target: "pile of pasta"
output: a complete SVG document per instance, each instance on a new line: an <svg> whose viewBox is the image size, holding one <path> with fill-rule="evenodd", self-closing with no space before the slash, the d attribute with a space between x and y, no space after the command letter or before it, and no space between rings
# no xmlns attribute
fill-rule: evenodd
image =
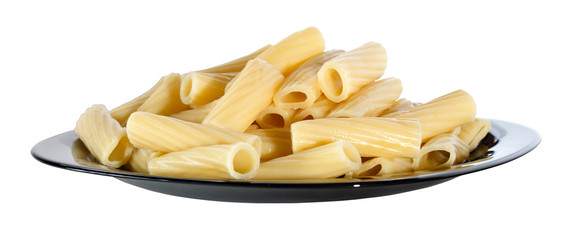
<svg viewBox="0 0 571 240"><path fill-rule="evenodd" d="M290 35L276 44L265 46L248 55L214 67L182 74L174 73L164 76L148 91L128 102L109 111L104 105L96 104L86 110L77 121L75 132L93 156L103 165L152 175L181 178L227 180L290 180L348 178L395 174L449 167L465 160L490 130L490 121L475 118L476 108L473 98L465 91L459 90L443 95L425 103L416 103L401 97L402 85L397 77L382 78L387 60L386 51L380 43L370 42L350 51L336 50L325 51L324 39L318 29L311 27Z"/></svg>

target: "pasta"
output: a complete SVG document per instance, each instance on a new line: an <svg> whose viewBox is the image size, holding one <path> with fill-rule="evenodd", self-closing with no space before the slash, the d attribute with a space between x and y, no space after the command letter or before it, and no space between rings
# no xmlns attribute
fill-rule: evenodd
<svg viewBox="0 0 571 240"><path fill-rule="evenodd" d="M387 179L446 168L475 159L482 154L477 146L491 129L490 121L476 118L476 106L473 98L465 90L457 90L421 104L402 97L403 87L400 79L393 77L383 77L387 61L386 50L380 43L370 42L350 51L338 50L326 50L323 37L317 28L309 27L286 37L274 45L267 45L247 55L211 68L189 71L184 74L172 73L162 77L150 90L108 112L104 105L96 104L86 110L76 123L75 132L81 141L72 152L82 163L93 164L97 160L101 169L118 169L165 177L215 180L315 182L325 179L342 182L357 179ZM93 157L81 152L86 148Z"/></svg>
<svg viewBox="0 0 571 240"><path fill-rule="evenodd" d="M357 150L353 145L342 141L338 141L283 157L270 160L261 164L255 179L271 180L274 179L315 179L334 178L348 173L358 169L361 164L361 159Z"/></svg>
<svg viewBox="0 0 571 240"><path fill-rule="evenodd" d="M318 72L318 83L320 88L327 98L334 102L338 103L344 100L364 86L372 82L381 77L384 73L387 59L384 47L378 43L370 42L358 48L338 56L326 62Z"/></svg>
<svg viewBox="0 0 571 240"><path fill-rule="evenodd" d="M264 60L271 64L285 76L287 76L303 63L312 57L323 52L325 47L324 44L324 40L318 29L314 27L310 27L301 31L294 33L262 52L258 57L259 58Z"/></svg>
<svg viewBox="0 0 571 240"><path fill-rule="evenodd" d="M473 98L466 92L462 90L458 90L437 98L427 103L416 106L403 111L394 112L389 114L383 115L383 117L404 118L409 118L418 119L421 125L423 142L441 133L449 131L462 124L472 121L476 114L476 107Z"/></svg>
<svg viewBox="0 0 571 240"><path fill-rule="evenodd" d="M233 85L220 99L214 107L201 123L205 125L217 127L242 132L250 125L263 110L271 104L273 96L275 92L284 79L281 73L272 65L261 59L257 58L248 62L243 71L237 76Z"/></svg>
<svg viewBox="0 0 571 240"><path fill-rule="evenodd" d="M409 158L398 158L376 157L363 162L362 166L358 170L354 172L353 176L356 177L374 176L391 175L403 173L413 172L413 166L412 168L413 159Z"/></svg>
<svg viewBox="0 0 571 240"><path fill-rule="evenodd" d="M343 102L335 106L327 116L328 118L335 117L377 117L384 111L391 107L396 99L400 96L402 89L401 81L396 78L388 78L374 82L368 85L353 95Z"/></svg>
<svg viewBox="0 0 571 240"><path fill-rule="evenodd" d="M184 150L170 153L151 159L148 165L149 172L153 175L182 178L215 179L232 179L247 180L253 177L256 173L259 167L259 156L256 150L249 144L242 142L225 145L214 145L191 148Z"/></svg>
<svg viewBox="0 0 571 240"><path fill-rule="evenodd" d="M261 161L265 161L276 158L281 157L292 154L291 134L289 128L276 128L272 129L248 129L245 133L259 136L261 139Z"/></svg>
<svg viewBox="0 0 571 240"><path fill-rule="evenodd" d="M95 157L99 161L104 165L113 168L118 168L125 164L129 159L133 150L133 146L127 137L125 129L121 126L117 120L112 117L104 105L96 104L86 110L80 117L76 124L75 132L78 137Z"/></svg>
<svg viewBox="0 0 571 240"><path fill-rule="evenodd" d="M203 105L211 102L219 98L224 94L226 85L238 74L238 72L226 73L213 73L191 72L182 76L180 91L180 98L184 104L191 105Z"/></svg>
<svg viewBox="0 0 571 240"><path fill-rule="evenodd" d="M230 130L206 126L169 117L143 112L134 112L128 120L126 129L128 137L135 147L147 149L160 152L172 152L179 151L193 147L224 144L230 144L238 142L245 142L252 145L260 154L261 150L261 141L258 136L241 133Z"/></svg>
<svg viewBox="0 0 571 240"><path fill-rule="evenodd" d="M294 109L285 109L277 107L274 103L262 111L256 119L255 122L262 128L289 128L296 112Z"/></svg>
<svg viewBox="0 0 571 240"><path fill-rule="evenodd" d="M424 144L419 153L413 160L413 166L414 170L427 170L439 167L449 167L456 163L461 162L469 156L468 146L460 139L456 135L447 133L445 134L441 134L433 138Z"/></svg>
<svg viewBox="0 0 571 240"><path fill-rule="evenodd" d="M417 120L409 119L375 118L328 118L324 119L307 120L294 123L291 127L292 141L292 148L294 153L305 150L339 140L346 141L354 145L358 150L361 156L366 157L377 157L381 156L392 157L415 157L420 148L421 133L420 126Z"/></svg>
<svg viewBox="0 0 571 240"><path fill-rule="evenodd" d="M157 87L145 101L136 111L141 111L153 113L161 115L168 115L173 114L190 108L183 103L180 98L180 89L181 79L180 74L174 73L162 78Z"/></svg>
<svg viewBox="0 0 571 240"><path fill-rule="evenodd" d="M276 106L283 109L292 109L307 108L313 104L321 94L317 80L317 73L324 63L337 56L345 52L341 50L332 50L320 54L310 59L304 63L286 78L280 88L276 93L273 99Z"/></svg>

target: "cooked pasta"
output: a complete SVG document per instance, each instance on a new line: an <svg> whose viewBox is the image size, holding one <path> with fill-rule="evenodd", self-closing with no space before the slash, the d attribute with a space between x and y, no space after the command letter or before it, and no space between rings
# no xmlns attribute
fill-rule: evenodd
<svg viewBox="0 0 571 240"><path fill-rule="evenodd" d="M422 138L424 142L437 135L451 130L460 125L469 122L473 120L476 114L476 107L473 98L466 92L462 90L458 90L437 98L428 102L408 109L403 111L394 112L389 114L383 115L383 117L404 118L409 118L418 119L420 123L422 131Z"/></svg>
<svg viewBox="0 0 571 240"><path fill-rule="evenodd" d="M458 136L463 142L467 144L470 152L474 150L478 145L480 141L484 138L491 129L491 124L489 120L476 118L473 121L460 125L459 129Z"/></svg>
<svg viewBox="0 0 571 240"><path fill-rule="evenodd" d="M292 141L292 148L294 153L305 150L339 140L346 141L354 145L358 150L361 156L366 157L377 157L381 156L390 157L413 157L417 155L420 147L421 133L420 126L417 120L411 119L375 118L327 118L323 119L307 120L294 123L291 127Z"/></svg>
<svg viewBox="0 0 571 240"><path fill-rule="evenodd" d="M125 164L129 159L133 150L133 146L128 139L125 129L121 126L117 120L112 117L104 105L96 104L86 110L80 117L76 124L75 132L78 137L99 162L108 167L114 168L118 168Z"/></svg>
<svg viewBox="0 0 571 240"><path fill-rule="evenodd" d="M271 104L273 96L275 92L284 79L281 73L272 65L261 59L257 58L248 62L243 71L234 79L234 83L230 89L220 99L201 124L242 132L251 125L260 113Z"/></svg>
<svg viewBox="0 0 571 240"><path fill-rule="evenodd" d="M257 174L254 179L268 180L279 179L318 179L335 178L356 170L361 166L361 159L357 150L353 145L342 141L337 141L331 143L292 154L287 156L274 159L261 163Z"/></svg>
<svg viewBox="0 0 571 240"><path fill-rule="evenodd" d="M154 151L165 152L173 152L195 147L222 144L230 144L238 142L245 142L252 145L259 152L261 152L261 141L259 137L254 135L241 133L235 131L206 126L169 117L143 112L136 112L132 114L127 123L127 135L135 147L147 149Z"/></svg>
<svg viewBox="0 0 571 240"><path fill-rule="evenodd" d="M317 81L317 73L324 63L337 56L345 52L341 50L331 50L315 56L304 63L286 78L279 90L275 94L273 99L276 106L283 109L293 109L306 108L312 105L317 99L322 94Z"/></svg>
<svg viewBox="0 0 571 240"><path fill-rule="evenodd" d="M328 118L335 117L376 117L393 105L395 100L400 96L402 89L401 81L396 78L388 78L373 82L368 85L344 101L335 106L327 116Z"/></svg>
<svg viewBox="0 0 571 240"><path fill-rule="evenodd" d="M211 179L216 179L225 180L232 179L247 180L255 176L260 164L259 156L256 150L249 144L242 142L237 143L224 145L214 145L191 148L175 152L168 153L159 157L155 157L149 161L148 167L150 174L169 177L184 178Z"/></svg>
<svg viewBox="0 0 571 240"><path fill-rule="evenodd" d="M294 115L293 122L302 121L300 120L316 119L325 118L331 109L335 107L336 103L330 100L323 95L320 96L312 105L307 108L298 110Z"/></svg>
<svg viewBox="0 0 571 240"><path fill-rule="evenodd" d="M180 91L180 97L183 103L189 105L203 105L211 102L219 98L224 94L226 85L238 74L238 72L226 73L213 73L195 72L191 72L182 76Z"/></svg>
<svg viewBox="0 0 571 240"><path fill-rule="evenodd" d="M286 109L277 107L274 103L262 111L258 116L255 121L261 128L269 129L270 128L289 128L296 112L296 110L292 109Z"/></svg>
<svg viewBox="0 0 571 240"><path fill-rule="evenodd" d="M291 134L289 128L274 128L272 129L249 129L245 131L245 133L259 136L261 139L261 161L264 161L292 154Z"/></svg>
<svg viewBox="0 0 571 240"><path fill-rule="evenodd" d="M180 74L174 73L163 77L159 84L155 90L145 101L137 110L138 111L148 112L157 114L162 115L168 115L180 112L181 111L189 109L188 105L181 102L180 95L180 90L181 78Z"/></svg>
<svg viewBox="0 0 571 240"><path fill-rule="evenodd" d="M449 167L466 159L469 155L468 147L457 135L447 133L445 134L441 134L431 139L423 145L418 155L413 158L413 166L414 170L428 170L439 167Z"/></svg>
<svg viewBox="0 0 571 240"><path fill-rule="evenodd" d="M194 108L170 115L170 117L172 117L183 120L195 123L201 123L215 106L219 100L216 100L212 102L204 105L194 107Z"/></svg>
<svg viewBox="0 0 571 240"><path fill-rule="evenodd" d="M364 86L380 78L384 73L387 60L386 51L383 46L378 43L370 42L358 48L340 55L326 62L318 73L318 80L319 86L325 96L334 102L338 103L346 99Z"/></svg>
<svg viewBox="0 0 571 240"><path fill-rule="evenodd" d="M376 157L363 162L362 166L358 170L354 172L353 177L378 176L389 175L412 172L414 171L412 166L413 160L412 158L398 158Z"/></svg>
<svg viewBox="0 0 571 240"><path fill-rule="evenodd" d="M164 154L165 153L160 152L156 152L151 150L138 148L134 148L130 159L125 165L126 168L131 171L142 173L149 173L148 167L148 163L152 158L160 156Z"/></svg>
<svg viewBox="0 0 571 240"><path fill-rule="evenodd" d="M276 44L265 50L257 57L262 59L275 66L275 68L285 76L287 76L303 63L312 57L323 52L325 47L324 44L324 40L319 30L314 27L310 27L290 35Z"/></svg>

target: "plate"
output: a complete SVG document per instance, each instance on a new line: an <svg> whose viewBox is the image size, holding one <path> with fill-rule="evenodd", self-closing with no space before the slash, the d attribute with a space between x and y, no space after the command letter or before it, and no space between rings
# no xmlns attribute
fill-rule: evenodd
<svg viewBox="0 0 571 240"><path fill-rule="evenodd" d="M210 200L236 202L258 202L271 203L333 201L385 196L424 188L445 182L462 175L476 172L503 164L520 157L534 149L541 141L540 135L535 131L527 127L514 123L498 120L490 120L492 125L491 131L480 143L477 149L472 152L468 160L451 168L380 177L373 177L361 179L348 179L340 178L324 180L300 181L230 181L184 179L154 176L121 170L110 169L94 161L85 147L72 130L46 139L36 144L31 151L32 156L41 162L59 168L87 173L113 177L132 185L158 192L183 197Z"/></svg>

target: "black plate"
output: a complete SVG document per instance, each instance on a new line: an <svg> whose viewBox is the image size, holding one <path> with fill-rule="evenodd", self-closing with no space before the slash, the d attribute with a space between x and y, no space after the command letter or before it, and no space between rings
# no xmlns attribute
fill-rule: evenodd
<svg viewBox="0 0 571 240"><path fill-rule="evenodd" d="M465 174L471 173L497 166L515 159L531 151L539 144L541 139L538 133L527 127L513 123L491 119L492 129L476 150L472 152L469 160L448 169L418 172L409 174L361 179L336 179L308 181L226 181L183 179L153 176L121 170L109 169L92 160L87 150L72 130L41 141L33 147L31 152L34 158L46 164L65 169L88 173L114 177L124 182L153 191L184 197L221 201L242 202L309 202L343 200L383 196L415 190L435 185Z"/></svg>

